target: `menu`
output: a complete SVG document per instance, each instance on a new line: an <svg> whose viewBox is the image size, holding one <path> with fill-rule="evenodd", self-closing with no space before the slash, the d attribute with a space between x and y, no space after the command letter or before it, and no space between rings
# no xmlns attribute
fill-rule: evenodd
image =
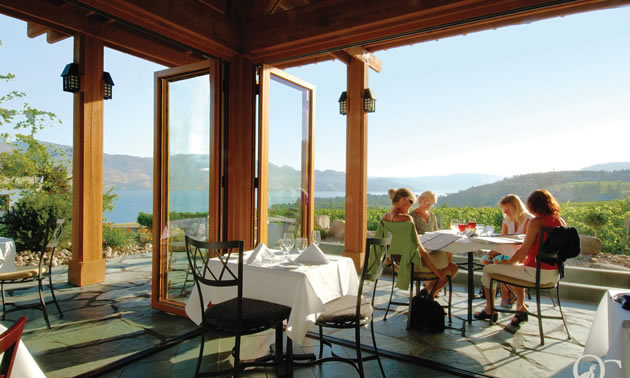
<svg viewBox="0 0 630 378"><path fill-rule="evenodd" d="M460 239L461 237L453 234L447 233L426 233L420 236L420 240L424 248L429 251L437 251Z"/></svg>

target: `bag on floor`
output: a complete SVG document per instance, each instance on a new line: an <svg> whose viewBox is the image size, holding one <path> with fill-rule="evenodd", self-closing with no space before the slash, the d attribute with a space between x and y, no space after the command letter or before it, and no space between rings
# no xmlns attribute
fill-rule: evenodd
<svg viewBox="0 0 630 378"><path fill-rule="evenodd" d="M426 290L422 290L419 294L415 295L412 299L411 306L411 328L432 333L436 333L443 332L445 328L445 312L441 305L430 296Z"/></svg>

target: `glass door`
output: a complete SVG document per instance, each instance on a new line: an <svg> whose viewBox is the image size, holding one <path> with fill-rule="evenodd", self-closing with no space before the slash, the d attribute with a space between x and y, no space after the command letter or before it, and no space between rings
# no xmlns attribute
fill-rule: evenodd
<svg viewBox="0 0 630 378"><path fill-rule="evenodd" d="M273 247L279 247L279 241L285 233L292 233L296 237L309 237L313 226L314 192L313 141L315 86L271 66L263 66L260 71L258 170L257 225L257 240Z"/></svg>
<svg viewBox="0 0 630 378"><path fill-rule="evenodd" d="M154 189L153 242L154 250L153 276L153 306L180 314L194 284L193 276L189 270L185 246L185 235L201 240L215 239L218 235L219 193L220 189L217 183L221 173L219 163L220 139L217 126L218 92L214 87L218 81L213 60L156 72L156 111Z"/></svg>

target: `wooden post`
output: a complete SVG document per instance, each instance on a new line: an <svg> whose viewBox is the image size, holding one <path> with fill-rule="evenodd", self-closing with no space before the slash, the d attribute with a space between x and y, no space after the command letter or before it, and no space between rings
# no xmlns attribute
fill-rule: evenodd
<svg viewBox="0 0 630 378"><path fill-rule="evenodd" d="M227 240L244 240L244 248L249 249L254 248L254 196L255 132L254 107L255 73L253 64L242 56L238 56L230 62L229 71L230 88L229 93L229 126L226 130L228 156L226 173L227 177L227 186L225 190L227 205L227 220Z"/></svg>
<svg viewBox="0 0 630 378"><path fill-rule="evenodd" d="M368 63L355 59L351 59L348 64L348 97L347 130L346 165L345 240L344 255L353 259L357 271L361 270L367 234L367 127L368 116L363 109L363 90L368 87Z"/></svg>
<svg viewBox="0 0 630 378"><path fill-rule="evenodd" d="M81 76L81 90L74 94L73 145L73 180L72 259L69 264L68 273L68 281L74 285L82 286L105 281L105 261L102 257L102 215L103 177L103 88L102 79L104 46L102 41L85 35L76 35L74 42L74 62L79 63Z"/></svg>

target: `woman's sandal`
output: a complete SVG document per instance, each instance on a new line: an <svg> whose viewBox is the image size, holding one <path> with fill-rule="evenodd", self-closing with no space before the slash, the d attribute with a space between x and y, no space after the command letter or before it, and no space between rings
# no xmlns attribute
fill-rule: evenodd
<svg viewBox="0 0 630 378"><path fill-rule="evenodd" d="M491 318L490 314L488 314L483 310L481 310L473 315L475 319L482 320L486 320ZM498 318L498 314L496 312L495 314L493 314L492 319L495 323L496 322Z"/></svg>
<svg viewBox="0 0 630 378"><path fill-rule="evenodd" d="M514 294L510 294L512 295L507 299L503 300L502 298L500 305L502 307L511 308L514 303L515 301L516 303L517 298Z"/></svg>
<svg viewBox="0 0 630 378"><path fill-rule="evenodd" d="M510 323L513 326L519 326L521 322L525 322L528 321L528 313L526 312L518 311L513 318Z"/></svg>

